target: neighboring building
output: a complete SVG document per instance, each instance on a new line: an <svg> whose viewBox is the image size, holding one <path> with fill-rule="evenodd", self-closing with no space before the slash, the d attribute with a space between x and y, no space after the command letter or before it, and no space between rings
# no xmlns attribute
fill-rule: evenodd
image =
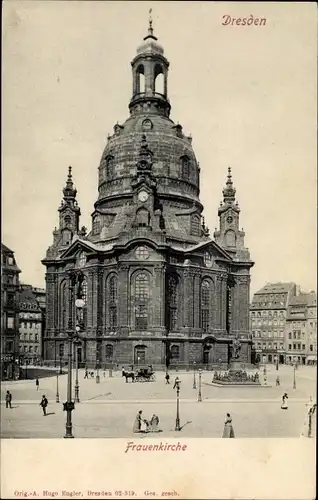
<svg viewBox="0 0 318 500"><path fill-rule="evenodd" d="M254 294L250 309L250 316L252 335L257 361L264 363L286 363L285 331L288 307L292 297L295 297L297 289L295 283L275 283L273 284L268 284Z"/></svg>
<svg viewBox="0 0 318 500"><path fill-rule="evenodd" d="M19 328L20 338L20 354L23 359L23 364L39 364L41 360L42 336L42 311L39 302L32 286L30 285L21 285L19 296L19 306L20 310L19 312L20 324Z"/></svg>
<svg viewBox="0 0 318 500"><path fill-rule="evenodd" d="M19 306L18 301L19 279L19 273L21 272L16 263L13 251L1 243L1 333L1 379L14 379L19 377Z"/></svg>
<svg viewBox="0 0 318 500"><path fill-rule="evenodd" d="M53 243L48 249L43 263L46 267L47 319L44 343L44 359L53 363L67 353L68 334L75 330L75 300L81 276L84 301L82 343L78 359L89 366L118 364L123 365L183 366L196 364L207 367L229 361L231 344L234 337L241 338L240 360L248 363L251 358L251 340L249 332L249 302L250 268L254 265L244 244L244 234L239 225L240 210L229 170L222 202L218 210L219 228L211 239L202 215L203 207L199 198L200 186L200 168L192 148L192 139L183 133L182 126L171 121L167 86L169 63L155 36L150 22L148 33L131 64L133 81L132 96L129 104L130 116L125 122L114 126L114 134L108 137L99 167L98 195L92 215L92 229L87 235L86 228L80 229L80 211L70 168L59 212L59 226L53 231ZM160 78L163 84L160 90L157 85Z"/></svg>
<svg viewBox="0 0 318 500"><path fill-rule="evenodd" d="M303 293L291 298L288 310L286 325L285 344L286 342L286 358L288 363L297 362L303 364L312 364L317 362L317 296L315 292L310 292L309 294Z"/></svg>
<svg viewBox="0 0 318 500"><path fill-rule="evenodd" d="M35 295L41 310L41 353L45 352L44 351L44 343L43 345L46 322L46 290L43 288L33 287L32 290Z"/></svg>

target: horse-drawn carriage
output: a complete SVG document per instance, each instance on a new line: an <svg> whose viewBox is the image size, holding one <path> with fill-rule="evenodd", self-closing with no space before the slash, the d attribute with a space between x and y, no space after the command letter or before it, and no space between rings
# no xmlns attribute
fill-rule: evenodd
<svg viewBox="0 0 318 500"><path fill-rule="evenodd" d="M149 382L154 381L156 380L155 373L150 366L146 368L140 368L135 371L131 370L127 372L124 368L122 371L122 376L125 377L127 383L130 378L132 383L133 382Z"/></svg>
<svg viewBox="0 0 318 500"><path fill-rule="evenodd" d="M138 382L148 382L155 381L155 374L153 370L149 367L147 368L142 368L138 369L136 374L135 376L135 380Z"/></svg>

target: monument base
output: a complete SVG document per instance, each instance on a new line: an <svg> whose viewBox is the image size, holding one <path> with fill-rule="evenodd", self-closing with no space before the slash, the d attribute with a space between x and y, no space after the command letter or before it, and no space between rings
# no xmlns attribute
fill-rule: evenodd
<svg viewBox="0 0 318 500"><path fill-rule="evenodd" d="M241 367L245 367L244 363L238 361L234 361L230 363L229 368L227 372L223 373L214 372L213 383L218 385L229 386L233 385L234 386L240 385L245 386L261 386L258 374L254 374L248 375L246 371Z"/></svg>

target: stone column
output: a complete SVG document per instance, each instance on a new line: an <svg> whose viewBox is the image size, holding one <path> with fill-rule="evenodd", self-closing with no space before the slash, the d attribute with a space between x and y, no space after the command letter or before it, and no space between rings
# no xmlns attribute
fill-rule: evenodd
<svg viewBox="0 0 318 500"><path fill-rule="evenodd" d="M193 326L196 330L200 328L200 316L201 310L200 306L201 284L201 276L195 273L193 282L194 284L192 294L193 292L193 300L194 304L193 313Z"/></svg>
<svg viewBox="0 0 318 500"><path fill-rule="evenodd" d="M164 329L165 327L165 281L166 265L167 264L163 263L155 266L154 271L154 277L155 285L152 291L153 311L153 324L154 328Z"/></svg>
<svg viewBox="0 0 318 500"><path fill-rule="evenodd" d="M223 323L222 313L223 311L223 303L222 305L223 299L223 277L222 275L218 275L216 276L215 285L215 311L213 311L214 315L214 322L213 327L217 329L223 329L222 323Z"/></svg>
<svg viewBox="0 0 318 500"><path fill-rule="evenodd" d="M93 271L89 271L87 274L87 324L87 328L90 332L91 331L93 326L93 320L94 300L94 281L93 277L94 275Z"/></svg>
<svg viewBox="0 0 318 500"><path fill-rule="evenodd" d="M104 273L103 269L98 269L97 272L96 286L97 304L96 312L97 316L96 320L97 328L98 331L103 331L104 329L104 317L105 317L103 313L103 303L105 303L105 291L103 288L103 281Z"/></svg>
<svg viewBox="0 0 318 500"><path fill-rule="evenodd" d="M54 326L54 294L55 290L54 287L54 283L55 279L54 274L49 274L47 273L45 277L46 283L46 321L47 321L46 325L47 335L51 337L53 332Z"/></svg>
<svg viewBox="0 0 318 500"><path fill-rule="evenodd" d="M130 293L129 286L130 288L129 266L124 264L120 264L118 275L118 325L120 325L121 329L128 329L130 322Z"/></svg>

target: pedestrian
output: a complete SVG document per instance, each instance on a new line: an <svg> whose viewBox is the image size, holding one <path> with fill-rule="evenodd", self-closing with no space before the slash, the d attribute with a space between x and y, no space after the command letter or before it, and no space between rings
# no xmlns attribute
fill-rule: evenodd
<svg viewBox="0 0 318 500"><path fill-rule="evenodd" d="M37 390L39 390L39 381L37 377L36 379L36 383L35 381L36 385Z"/></svg>
<svg viewBox="0 0 318 500"><path fill-rule="evenodd" d="M43 412L43 416L46 416L46 409L48 405L48 401L45 395L43 395L41 400L40 405L42 408Z"/></svg>
<svg viewBox="0 0 318 500"><path fill-rule="evenodd" d="M282 402L281 409L288 409L288 405L287 401L288 397L287 393L283 393L285 394L282 397Z"/></svg>
<svg viewBox="0 0 318 500"><path fill-rule="evenodd" d="M280 386L280 379L278 375L276 378L276 386Z"/></svg>
<svg viewBox="0 0 318 500"><path fill-rule="evenodd" d="M84 379L88 379L88 371L86 367L85 372Z"/></svg>
<svg viewBox="0 0 318 500"><path fill-rule="evenodd" d="M175 389L180 383L181 382L179 378L178 379L178 375L175 379L173 389Z"/></svg>
<svg viewBox="0 0 318 500"><path fill-rule="evenodd" d="M142 410L139 410L137 414L134 423L133 428L133 432L136 433L141 431L142 415Z"/></svg>
<svg viewBox="0 0 318 500"><path fill-rule="evenodd" d="M11 401L12 403L12 395L9 390L7 390L5 398L6 406L6 408L12 408Z"/></svg>
<svg viewBox="0 0 318 500"><path fill-rule="evenodd" d="M227 413L226 416L224 425L223 436L221 437L226 438L235 438L234 430L232 424L232 419L229 413Z"/></svg>
<svg viewBox="0 0 318 500"><path fill-rule="evenodd" d="M153 432L159 432L159 427L158 429L159 421L159 417L157 415L153 414L151 419L150 422L150 430Z"/></svg>
<svg viewBox="0 0 318 500"><path fill-rule="evenodd" d="M126 376L125 375L125 369L123 365L122 370L122 377Z"/></svg>
<svg viewBox="0 0 318 500"><path fill-rule="evenodd" d="M170 376L168 372L167 371L165 376L166 384L170 384Z"/></svg>
<svg viewBox="0 0 318 500"><path fill-rule="evenodd" d="M106 377L105 368L103 371L103 377L105 378Z"/></svg>

